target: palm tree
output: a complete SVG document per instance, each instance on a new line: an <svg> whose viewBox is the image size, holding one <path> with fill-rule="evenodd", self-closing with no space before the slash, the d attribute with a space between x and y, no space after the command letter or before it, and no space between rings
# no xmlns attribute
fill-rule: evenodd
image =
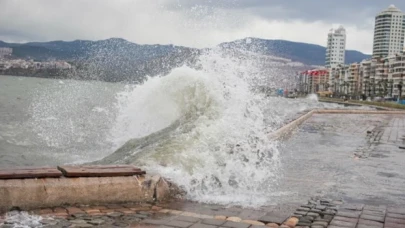
<svg viewBox="0 0 405 228"><path fill-rule="evenodd" d="M349 94L348 93L348 86L350 86L350 83L346 81L343 83L343 85L345 88L345 95Z"/></svg>
<svg viewBox="0 0 405 228"><path fill-rule="evenodd" d="M393 90L394 82L392 78L391 80L389 80L391 90L390 88L390 96L392 99L393 94Z"/></svg>

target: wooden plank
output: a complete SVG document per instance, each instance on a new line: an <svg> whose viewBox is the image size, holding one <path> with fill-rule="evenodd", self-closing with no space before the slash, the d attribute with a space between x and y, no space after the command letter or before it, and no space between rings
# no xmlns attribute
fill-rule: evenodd
<svg viewBox="0 0 405 228"><path fill-rule="evenodd" d="M62 172L60 171L56 168L48 167L22 167L22 168L0 169L0 179L14 179L35 178L58 178L62 176Z"/></svg>
<svg viewBox="0 0 405 228"><path fill-rule="evenodd" d="M69 177L105 177L124 176L143 175L147 173L140 169L130 165L119 165L97 166L89 166L85 165L83 166L58 166L58 169L62 172L64 176Z"/></svg>

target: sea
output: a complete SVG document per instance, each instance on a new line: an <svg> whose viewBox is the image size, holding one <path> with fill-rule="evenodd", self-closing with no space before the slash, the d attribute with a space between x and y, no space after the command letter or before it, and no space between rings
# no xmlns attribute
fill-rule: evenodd
<svg viewBox="0 0 405 228"><path fill-rule="evenodd" d="M169 74L149 77L141 84L113 83L98 81L82 81L10 76L0 76L0 168L27 166L45 166L65 164L133 164L153 173L160 174L181 187L187 192L188 199L206 203L229 204L247 206L269 205L274 198L274 189L280 177L280 146L283 142L269 140L268 135L304 111L316 108L344 108L340 105L321 103L313 96L307 98L291 99L270 96L257 90L258 82L265 82L262 86L270 86L276 88L280 77L279 72L261 71L258 66L246 60L217 53L209 53L200 57L197 67L182 66L172 70Z"/></svg>

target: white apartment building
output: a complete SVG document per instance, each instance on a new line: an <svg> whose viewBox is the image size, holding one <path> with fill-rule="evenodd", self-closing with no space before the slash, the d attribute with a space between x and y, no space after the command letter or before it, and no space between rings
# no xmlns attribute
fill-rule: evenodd
<svg viewBox="0 0 405 228"><path fill-rule="evenodd" d="M340 26L337 30L331 29L328 35L325 64L327 68L333 68L338 66L339 65L343 65L345 62L346 37L346 30L342 27L344 26Z"/></svg>
<svg viewBox="0 0 405 228"><path fill-rule="evenodd" d="M403 53L404 49L405 19L404 14L400 9L396 8L394 5L390 5L388 9L384 10L375 17L375 28L374 32L373 53L373 58L382 58L400 53Z"/></svg>

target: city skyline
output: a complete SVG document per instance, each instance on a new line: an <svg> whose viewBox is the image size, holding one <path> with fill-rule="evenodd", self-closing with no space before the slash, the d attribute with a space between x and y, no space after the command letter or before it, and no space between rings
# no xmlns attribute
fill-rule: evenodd
<svg viewBox="0 0 405 228"><path fill-rule="evenodd" d="M211 47L223 42L249 37L255 37L267 39L281 39L315 44L326 46L324 34L331 28L343 25L346 29L348 36L346 48L371 54L373 45L374 16L394 3L399 9L405 9L405 2L396 1L386 2L376 0L351 2L347 0L339 2L321 2L313 0L309 0L304 3L300 1L276 1L256 0L251 1L235 0L203 1L199 0L160 0L153 3L145 0L99 1L95 4L92 0L70 1L63 1L35 0L23 3L19 1L0 0L0 8L5 9L0 16L0 39L9 42L18 42L85 39L96 40L114 37L120 37L141 44L172 44L193 47Z"/></svg>

